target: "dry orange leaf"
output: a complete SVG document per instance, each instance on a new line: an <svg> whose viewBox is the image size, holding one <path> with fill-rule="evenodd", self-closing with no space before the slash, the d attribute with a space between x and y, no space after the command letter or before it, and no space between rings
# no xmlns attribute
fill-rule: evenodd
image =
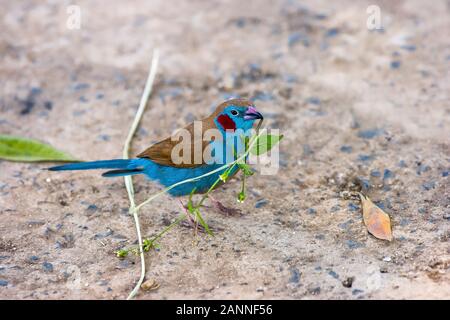
<svg viewBox="0 0 450 320"><path fill-rule="evenodd" d="M391 229L391 225L389 215L387 214L377 206L366 196L360 193L359 194L362 205L363 215L363 219L366 226L369 232L377 238L385 240L392 241L393 238Z"/></svg>

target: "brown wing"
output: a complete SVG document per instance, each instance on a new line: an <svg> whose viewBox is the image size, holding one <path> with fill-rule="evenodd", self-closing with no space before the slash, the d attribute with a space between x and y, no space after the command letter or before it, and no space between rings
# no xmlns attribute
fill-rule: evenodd
<svg viewBox="0 0 450 320"><path fill-rule="evenodd" d="M174 147L178 145L180 141L176 139L172 141L171 137L165 139L153 145L138 155L137 157L150 159L158 164L175 167L184 168L194 168L206 164L205 159L203 159L203 152L210 142L211 141L203 141L203 133L207 130L213 128L217 128L214 122L214 118L229 105L245 106L247 107L252 105L252 103L245 99L231 99L220 104L210 116L202 120L202 133L201 137L194 136L194 123L190 124L183 129L189 131L191 139L190 143L191 145L191 157L190 161L185 161L188 163L183 163L177 164L172 161L172 151ZM202 155L198 155L199 151L193 146L197 143L202 146L201 151ZM201 158L201 163L195 163L195 156L194 152L197 152L197 157ZM178 153L182 157L183 155L182 150Z"/></svg>
<svg viewBox="0 0 450 320"><path fill-rule="evenodd" d="M153 145L138 155L139 158L147 158L159 164L169 166L181 168L194 168L205 164L203 157L203 151L209 143L209 141L203 141L203 134L199 137L194 136L194 127L193 123L183 128L188 131L190 135L190 141L182 141L185 137L182 136L181 140L175 139L173 141L171 136ZM190 154L191 152L190 160L183 163L174 163L172 159L172 149L180 143L190 144ZM180 150L176 150L176 154L183 158L183 150L181 147ZM197 153L197 157L202 163L195 163L195 150ZM196 150L194 146L197 142L200 147L201 145L201 150Z"/></svg>

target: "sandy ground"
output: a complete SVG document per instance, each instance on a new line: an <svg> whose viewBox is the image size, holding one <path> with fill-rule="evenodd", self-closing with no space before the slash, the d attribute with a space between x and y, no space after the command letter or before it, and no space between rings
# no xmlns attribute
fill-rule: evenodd
<svg viewBox="0 0 450 320"><path fill-rule="evenodd" d="M236 180L214 193L225 203L243 209L242 217L227 217L207 208L202 212L210 225L218 230L214 236L195 239L190 228L177 227L161 240L161 250L147 255L147 277L161 284L158 290L139 293L140 299L167 299L264 298L307 299L450 298L450 194L449 190L450 130L450 5L448 1L379 1L383 30L368 31L366 7L375 1L162 1L76 1L81 9L81 29L72 31L66 27L68 1L13 1L1 0L0 67L0 132L37 138L85 160L118 158L141 95L154 47L160 48L161 58L155 90L133 146L134 155L191 120L206 116L214 105L232 96L250 97L265 115L267 128L278 128L286 135L281 145L280 171L274 176L255 175L249 179L249 199L242 205L235 203L240 181ZM0 299L124 299L139 277L139 258L132 255L121 261L113 254L116 249L136 243L136 233L132 217L127 214L128 202L122 179L103 179L97 172L53 173L42 170L47 164L25 164L0 161ZM395 241L389 243L370 236L363 225L358 201L346 199L346 191L361 188L391 216ZM177 201L167 196L159 199L140 214L144 236L155 235L180 213ZM140 176L136 181L138 202L160 189Z"/></svg>

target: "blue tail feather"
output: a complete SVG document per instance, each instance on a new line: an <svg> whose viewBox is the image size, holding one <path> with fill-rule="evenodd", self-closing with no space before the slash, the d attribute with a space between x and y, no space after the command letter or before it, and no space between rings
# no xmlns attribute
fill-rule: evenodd
<svg viewBox="0 0 450 320"><path fill-rule="evenodd" d="M136 168L138 169L133 169L115 170L111 170L106 172L101 175L104 177L118 177L132 175L144 173L144 169L142 168Z"/></svg>
<svg viewBox="0 0 450 320"><path fill-rule="evenodd" d="M112 160L102 160L98 161L86 162L72 163L48 168L48 170L52 171L75 170L81 170L104 169L136 169L136 166L133 166L133 159L114 159Z"/></svg>

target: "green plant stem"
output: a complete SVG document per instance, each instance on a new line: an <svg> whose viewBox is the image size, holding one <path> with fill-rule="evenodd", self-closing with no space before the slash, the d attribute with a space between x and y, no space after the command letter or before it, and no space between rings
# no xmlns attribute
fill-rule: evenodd
<svg viewBox="0 0 450 320"><path fill-rule="evenodd" d="M127 137L123 150L123 159L129 159L129 151L131 143L144 112L152 89L157 70L159 58L159 52L156 48L153 52L152 61L149 73L142 97L141 98L139 107ZM134 188L131 176L126 176L124 180L130 203L130 212L134 212L133 213L137 234L139 249L141 264L141 275L136 285L127 298L127 300L134 298L138 291L145 277L145 260L142 242L142 238L137 210L135 210L136 206L134 198Z"/></svg>
<svg viewBox="0 0 450 320"><path fill-rule="evenodd" d="M186 214L182 214L172 223L164 229L158 234L149 241L152 243L159 239L160 238L171 229L182 221L186 218Z"/></svg>

